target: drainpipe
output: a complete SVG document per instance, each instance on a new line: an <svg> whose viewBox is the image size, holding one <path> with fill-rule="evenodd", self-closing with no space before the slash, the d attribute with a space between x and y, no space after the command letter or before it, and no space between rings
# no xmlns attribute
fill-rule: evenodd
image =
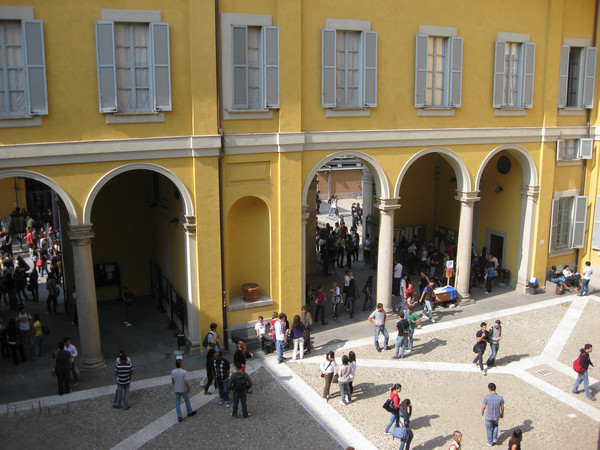
<svg viewBox="0 0 600 450"><path fill-rule="evenodd" d="M223 338L223 343L226 349L228 349L228 331L227 312L225 282L224 240L224 218L223 195L223 161L225 154L225 150L224 133L222 129L222 94L221 71L221 52L220 39L221 27L219 7L219 0L215 0L215 37L216 59L216 71L217 121L218 133L220 137L220 143L218 163L219 201L220 227L220 253L222 304Z"/></svg>
<svg viewBox="0 0 600 450"><path fill-rule="evenodd" d="M598 17L600 4L600 0L596 0L595 4L594 23L592 45L594 47L596 47L597 35L598 21ZM580 192L585 193L585 187L587 171L587 159L584 159L582 169L582 178ZM586 109L586 124L587 130L586 137L590 139L591 133L591 113L592 109ZM575 261L577 265L579 261L580 249L576 249L576 259ZM581 265L578 265L577 270L578 272Z"/></svg>

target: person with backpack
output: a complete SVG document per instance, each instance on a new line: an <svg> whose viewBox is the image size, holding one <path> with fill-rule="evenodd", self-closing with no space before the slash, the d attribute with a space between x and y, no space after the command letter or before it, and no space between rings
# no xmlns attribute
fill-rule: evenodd
<svg viewBox="0 0 600 450"><path fill-rule="evenodd" d="M580 349L580 356L574 361L573 366L578 375L572 390L575 395L579 393L578 389L582 381L583 383L585 392L588 398L593 401L597 401L595 397L592 393L589 387L589 383L588 370L594 366L590 359L590 354L592 351L592 344L585 344L584 348Z"/></svg>
<svg viewBox="0 0 600 450"><path fill-rule="evenodd" d="M396 339L395 352L393 359L404 358L405 350L408 342L410 326L408 322L405 318L404 312L400 311L398 314L400 320L397 321L396 325L396 329L398 332ZM399 357L399 351L402 347L401 355Z"/></svg>
<svg viewBox="0 0 600 450"><path fill-rule="evenodd" d="M323 290L323 286L324 285L320 284L315 294L315 298L316 310L314 319L315 323L319 321L319 313L321 313L321 325L328 325L325 321L325 306L326 296Z"/></svg>
<svg viewBox="0 0 600 450"><path fill-rule="evenodd" d="M233 391L233 408L231 416L235 418L237 417L238 403L241 402L242 408L242 414L244 418L248 418L250 415L247 410L247 393L252 386L251 378L242 370L242 366L238 363L234 363L235 371L231 374L229 382L230 389Z"/></svg>
<svg viewBox="0 0 600 450"><path fill-rule="evenodd" d="M393 412L391 412L391 416L389 421L384 431L384 434L388 434L390 429L394 423L397 428L399 425L399 416L400 400L399 395L402 389L401 384L397 383L391 387L390 395L389 397L393 406Z"/></svg>

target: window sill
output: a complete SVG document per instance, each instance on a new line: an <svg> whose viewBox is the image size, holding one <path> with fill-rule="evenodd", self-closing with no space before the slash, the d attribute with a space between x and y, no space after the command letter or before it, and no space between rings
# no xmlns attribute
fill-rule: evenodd
<svg viewBox="0 0 600 450"><path fill-rule="evenodd" d="M0 117L0 128L10 128L40 126L42 125L42 121L41 116L23 115L25 116L4 116Z"/></svg>
<svg viewBox="0 0 600 450"><path fill-rule="evenodd" d="M580 166L582 162L582 160L575 158L574 159L564 160L559 160L555 163L557 167L564 166Z"/></svg>
<svg viewBox="0 0 600 450"><path fill-rule="evenodd" d="M568 249L549 250L549 256L552 257L557 257L561 256L570 255L574 253L576 249L570 248L566 248Z"/></svg>
<svg viewBox="0 0 600 450"><path fill-rule="evenodd" d="M140 123L159 123L164 122L164 112L132 112L130 113L112 113L106 114L106 123L109 124Z"/></svg>
<svg viewBox="0 0 600 450"><path fill-rule="evenodd" d="M325 113L325 118L334 117L370 117L370 108L360 107L342 107L340 108L326 108Z"/></svg>
<svg viewBox="0 0 600 450"><path fill-rule="evenodd" d="M526 109L522 108L495 108L494 112L495 116L526 116Z"/></svg>
<svg viewBox="0 0 600 450"><path fill-rule="evenodd" d="M451 107L426 107L422 108L417 108L417 117L428 116L455 116L455 108Z"/></svg>
<svg viewBox="0 0 600 450"><path fill-rule="evenodd" d="M256 308L260 308L273 305L274 301L270 297L259 295L256 301L249 303L244 301L243 296L235 297L230 299L230 304L227 311L236 311Z"/></svg>
<svg viewBox="0 0 600 450"><path fill-rule="evenodd" d="M269 119L273 118L273 109L254 109L240 110L225 108L224 109L223 119L229 120L250 119Z"/></svg>
<svg viewBox="0 0 600 450"><path fill-rule="evenodd" d="M561 116L585 116L587 110L583 108L567 107L569 108L560 108L558 114Z"/></svg>

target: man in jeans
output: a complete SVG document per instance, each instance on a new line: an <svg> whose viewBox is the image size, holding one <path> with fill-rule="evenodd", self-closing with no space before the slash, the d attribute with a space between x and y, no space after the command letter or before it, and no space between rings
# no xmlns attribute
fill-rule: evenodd
<svg viewBox="0 0 600 450"><path fill-rule="evenodd" d="M392 357L393 359L404 358L405 350L407 346L409 334L409 322L404 318L405 316L403 311L398 312L399 318L396 324L396 329L398 332L396 339L395 351L395 355ZM400 348L402 348L401 355L399 355Z"/></svg>
<svg viewBox="0 0 600 450"><path fill-rule="evenodd" d="M501 320L496 320L494 325L488 333L488 334L491 339L490 343L491 353L486 363L487 368L493 367L495 365L495 361L499 347L499 342L501 339L501 331L502 333L501 324Z"/></svg>
<svg viewBox="0 0 600 450"><path fill-rule="evenodd" d="M217 350L214 355L213 364L215 381L216 381L219 392L220 397L219 406L224 404L226 408L229 408L228 379L229 378L230 366L229 362L224 358L222 356L220 350Z"/></svg>
<svg viewBox="0 0 600 450"><path fill-rule="evenodd" d="M487 433L487 438L488 446L498 445L497 436L498 438L498 425L499 419L503 418L504 412L504 400L500 395L496 393L496 386L493 382L488 384L489 393L484 397L481 416L485 416L485 422Z"/></svg>
<svg viewBox="0 0 600 450"><path fill-rule="evenodd" d="M121 351L115 367L114 373L117 377L117 391L115 401L112 408L121 408L121 401L123 398L123 404L124 410L129 410L129 394L131 381L131 377L134 373L133 367L131 361L127 356L125 352Z"/></svg>
<svg viewBox="0 0 600 450"><path fill-rule="evenodd" d="M386 315L383 309L383 303L377 303L377 309L369 316L368 320L374 327L374 339L375 347L379 353L381 350L378 339L379 334L382 333L384 337L384 349L389 351L390 347L388 347L389 335L385 327Z"/></svg>
<svg viewBox="0 0 600 450"><path fill-rule="evenodd" d="M178 421L182 422L183 419L180 405L181 397L183 397L185 402L188 417L194 416L197 413L192 408L188 395L191 390L188 380L186 378L187 372L183 368L183 360L179 358L176 362L176 368L171 372L172 382L174 386L175 400L175 404Z"/></svg>

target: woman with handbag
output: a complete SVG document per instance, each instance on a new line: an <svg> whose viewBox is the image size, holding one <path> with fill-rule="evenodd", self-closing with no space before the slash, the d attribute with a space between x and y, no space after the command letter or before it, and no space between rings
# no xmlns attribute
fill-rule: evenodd
<svg viewBox="0 0 600 450"><path fill-rule="evenodd" d="M412 407L410 399L406 399L401 402L399 407L400 427L404 428L405 433L405 437L401 439L399 450L410 450L410 445L414 435L410 427L410 418L412 414Z"/></svg>
<svg viewBox="0 0 600 450"><path fill-rule="evenodd" d="M320 366L321 370L321 376L324 380L325 383L322 397L326 400L326 403L330 397L330 387L334 374L336 364L335 359L335 355L333 351L329 351L326 355Z"/></svg>
<svg viewBox="0 0 600 450"><path fill-rule="evenodd" d="M396 410L391 413L390 419L385 429L384 434L389 434L389 430L395 422L395 427L399 426L399 409L400 405L399 394L401 392L402 388L401 384L397 383L392 386L389 398L389 403L393 404L393 410Z"/></svg>
<svg viewBox="0 0 600 450"><path fill-rule="evenodd" d="M337 283L338 282L333 282L332 288L330 290L332 293L333 315L333 321L337 320L338 316L338 306L341 302L342 300L340 289Z"/></svg>

